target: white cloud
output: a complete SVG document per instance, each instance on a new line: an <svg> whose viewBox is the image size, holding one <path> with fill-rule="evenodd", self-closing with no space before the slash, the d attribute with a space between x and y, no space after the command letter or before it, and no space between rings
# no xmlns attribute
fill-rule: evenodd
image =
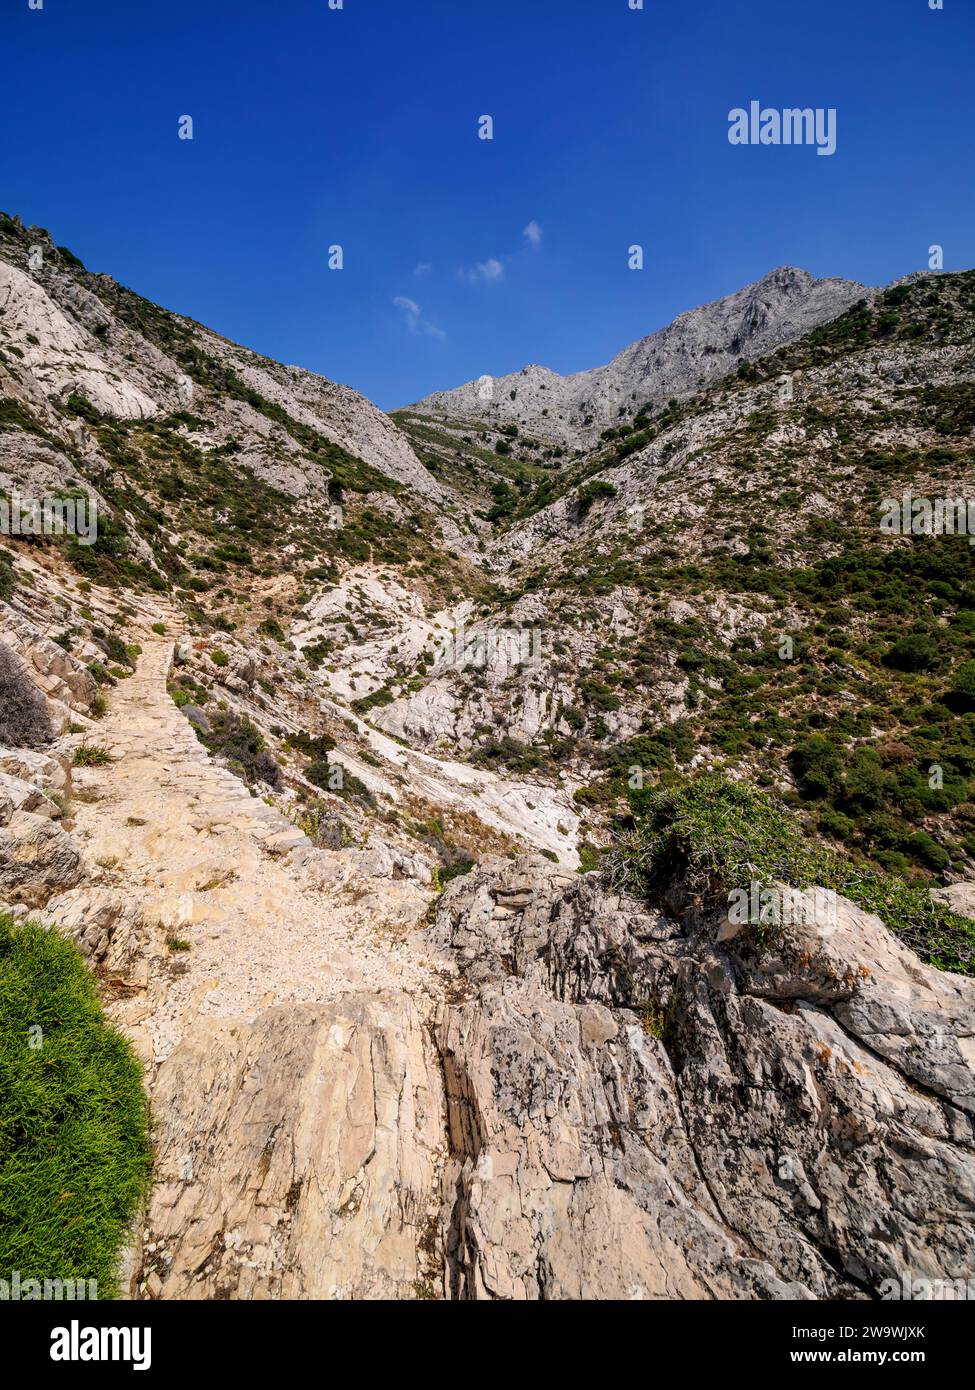
<svg viewBox="0 0 975 1390"><path fill-rule="evenodd" d="M432 264L425 262L419 262L414 269L413 274L416 278L421 278L425 277L431 273L433 268Z"/></svg>
<svg viewBox="0 0 975 1390"><path fill-rule="evenodd" d="M421 307L414 299L404 296L395 296L392 303L402 312L409 331L414 334L433 337L443 339L446 335L443 331L423 317Z"/></svg>
<svg viewBox="0 0 975 1390"><path fill-rule="evenodd" d="M501 261L492 257L470 269L463 269L458 272L460 278L474 284L479 283L497 283L504 279L504 267Z"/></svg>
<svg viewBox="0 0 975 1390"><path fill-rule="evenodd" d="M525 238L534 249L538 249L541 245L543 234L540 225L533 219L525 228L523 234Z"/></svg>

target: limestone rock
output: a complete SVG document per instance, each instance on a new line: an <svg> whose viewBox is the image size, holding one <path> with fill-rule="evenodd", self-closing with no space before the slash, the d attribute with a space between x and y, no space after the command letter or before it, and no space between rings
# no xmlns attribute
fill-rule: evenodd
<svg viewBox="0 0 975 1390"><path fill-rule="evenodd" d="M616 424L624 406L628 413L646 401L661 401L695 388L700 377L710 381L736 368L738 361L759 356L833 318L867 293L862 285L837 279L819 280L793 267L780 267L761 280L725 298L680 315L670 326L627 347L607 366L563 377L535 364L498 379L486 375L466 385L429 396L414 407L418 412L518 424L527 430L574 445L592 441L606 425Z"/></svg>
<svg viewBox="0 0 975 1390"><path fill-rule="evenodd" d="M79 882L82 873L80 855L71 838L52 820L27 812L15 812L0 832L0 900L42 907L54 893L73 887Z"/></svg>
<svg viewBox="0 0 975 1390"><path fill-rule="evenodd" d="M104 967L109 974L129 980L142 973L142 964L151 955L161 955L159 945L149 928L138 903L113 890L96 888L87 884L50 899L39 919L70 936L94 965Z"/></svg>
<svg viewBox="0 0 975 1390"><path fill-rule="evenodd" d="M4 772L0 772L0 799L10 802L15 812L28 812L52 819L59 815L58 807L35 785L12 776Z"/></svg>
<svg viewBox="0 0 975 1390"><path fill-rule="evenodd" d="M435 940L452 945L477 996L448 1012L437 1032L444 1059L451 1141L445 1233L448 1289L461 1297L870 1297L884 1280L905 1275L962 1278L975 1257L975 1167L971 1113L975 1058L975 982L926 968L878 922L841 900L838 926L789 928L764 945L745 933L721 942L719 909L670 920L604 891L591 877L569 883L543 860L473 873L449 886L436 917Z"/></svg>
<svg viewBox="0 0 975 1390"><path fill-rule="evenodd" d="M43 751L23 748L13 749L0 747L0 771L11 776L31 783L40 790L66 797L71 793L71 762L67 751L57 746Z"/></svg>
<svg viewBox="0 0 975 1390"><path fill-rule="evenodd" d="M405 995L349 996L334 1007L275 1008L239 1024L201 1018L163 1065L155 1083L157 1179L146 1220L145 1266L162 1278L162 1298L410 1298L430 1274L422 1248L435 1222L436 1173L442 1141L440 1069L419 1015Z"/></svg>
<svg viewBox="0 0 975 1390"><path fill-rule="evenodd" d="M937 900L942 902L954 912L960 915L975 919L975 882L967 881L961 881L933 891L932 896Z"/></svg>

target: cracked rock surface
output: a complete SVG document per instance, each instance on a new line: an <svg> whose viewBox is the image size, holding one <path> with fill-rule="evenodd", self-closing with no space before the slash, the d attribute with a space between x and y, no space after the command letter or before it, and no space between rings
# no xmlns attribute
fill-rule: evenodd
<svg viewBox="0 0 975 1390"><path fill-rule="evenodd" d="M467 1298L857 1298L873 1296L885 1278L966 1278L975 1256L975 1165L972 1112L975 1048L975 983L925 967L875 919L842 900L833 928L799 925L764 943L745 933L729 936L721 911L695 907L671 918L605 892L591 879L571 879L540 859L524 859L512 868L479 871L449 888L437 917L436 934L456 952L473 997L449 1010L438 1034L444 1060L451 1146L445 1218L448 1292Z"/></svg>

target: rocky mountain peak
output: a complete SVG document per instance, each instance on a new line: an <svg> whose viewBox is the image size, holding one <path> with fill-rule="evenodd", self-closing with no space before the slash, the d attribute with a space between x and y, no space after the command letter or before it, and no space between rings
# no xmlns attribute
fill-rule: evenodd
<svg viewBox="0 0 975 1390"><path fill-rule="evenodd" d="M486 375L457 389L433 393L412 407L416 412L517 426L576 449L592 442L601 431L644 404L655 405L672 397L679 398L733 369L741 360L750 361L832 319L870 291L858 283L839 279L817 279L801 268L782 265L758 281L716 301L680 314L670 325L626 347L606 366L562 376L536 364L499 378Z"/></svg>

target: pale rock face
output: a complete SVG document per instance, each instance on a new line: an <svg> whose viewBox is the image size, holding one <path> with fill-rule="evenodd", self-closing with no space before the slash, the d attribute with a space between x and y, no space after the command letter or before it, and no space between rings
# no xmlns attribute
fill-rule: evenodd
<svg viewBox="0 0 975 1390"><path fill-rule="evenodd" d="M0 833L0 901L41 908L53 894L75 887L82 877L81 857L71 838L48 815L16 810Z"/></svg>
<svg viewBox="0 0 975 1390"><path fill-rule="evenodd" d="M935 899L943 902L954 912L960 915L975 919L975 883L968 881L951 884L944 888L935 890L932 895Z"/></svg>
<svg viewBox="0 0 975 1390"><path fill-rule="evenodd" d="M22 748L12 749L0 747L0 771L34 786L37 790L56 793L67 798L71 790L71 766L69 754L65 749L57 747L47 751L40 751Z"/></svg>
<svg viewBox="0 0 975 1390"><path fill-rule="evenodd" d="M46 797L39 787L0 771L0 800L10 803L16 812L28 812L51 819L57 818L58 812L56 805Z"/></svg>
<svg viewBox="0 0 975 1390"><path fill-rule="evenodd" d="M0 616L3 622L3 641L17 653L32 671L35 682L49 698L60 701L75 710L82 711L89 708L97 692L97 687L93 677L83 664L52 640L24 615L15 611L8 605L0 603Z"/></svg>
<svg viewBox="0 0 975 1390"><path fill-rule="evenodd" d="M154 1089L155 1106L179 1119L161 1135L152 1213L153 1252L145 1254L147 1267L159 1271L162 1298L411 1298L432 1269L422 1246L435 1217L436 1178L442 1160L441 1085L436 1058L416 1007L404 995L350 996L329 1008L278 1008L232 1025L215 1019L199 1019L166 1063Z"/></svg>
<svg viewBox="0 0 975 1390"><path fill-rule="evenodd" d="M92 964L101 968L113 977L122 979L129 987L146 987L150 962L156 970L164 968L158 936L146 921L139 904L110 889L96 887L86 883L49 900L37 919L71 936Z"/></svg>
<svg viewBox="0 0 975 1390"><path fill-rule="evenodd" d="M294 418L319 430L331 440L387 475L431 498L443 498L443 489L420 462L406 438L386 416L357 392L297 367L285 367L266 360L259 366L248 361L241 368L241 376L264 396L284 406Z"/></svg>
<svg viewBox="0 0 975 1390"><path fill-rule="evenodd" d="M151 418L159 410L156 402L130 382L119 377L99 352L96 339L63 312L31 275L0 260L0 307L4 312L4 328L24 344L25 363L34 377L47 391L65 397L76 391L84 394L101 413L126 418Z"/></svg>

